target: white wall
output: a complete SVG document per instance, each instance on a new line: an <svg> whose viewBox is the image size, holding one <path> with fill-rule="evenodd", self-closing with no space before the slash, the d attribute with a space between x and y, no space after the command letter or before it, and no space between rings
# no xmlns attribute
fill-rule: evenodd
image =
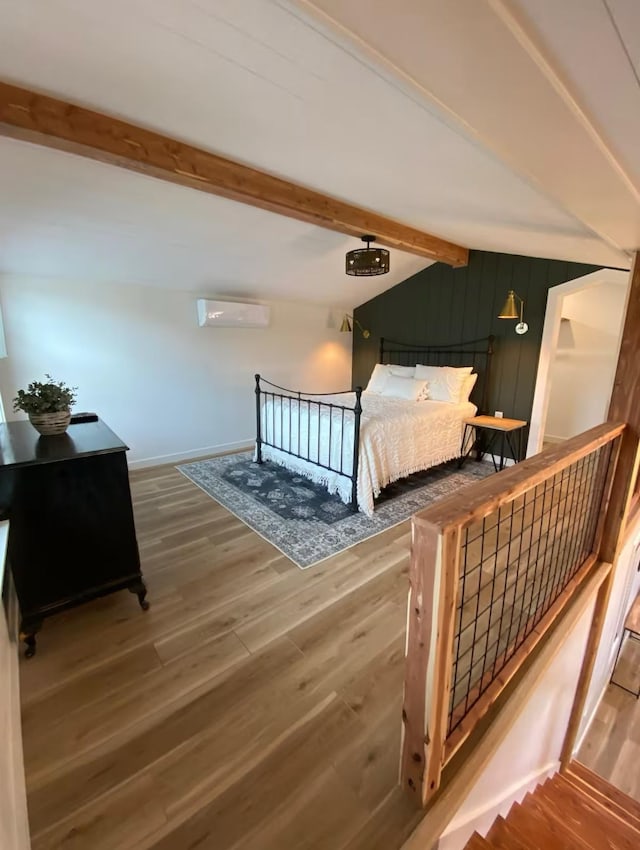
<svg viewBox="0 0 640 850"><path fill-rule="evenodd" d="M620 553L616 566L616 571L600 643L597 654L575 749L577 751L596 713L598 706L611 677L619 642L622 637L624 621L630 607L640 590L640 573L637 568L640 561L640 520L636 520L634 528Z"/></svg>
<svg viewBox="0 0 640 850"><path fill-rule="evenodd" d="M562 321L556 350L552 360L549 374L550 386L549 405L545 428L545 438L552 441L568 438L604 421L606 417L617 360L619 335L624 313L626 297L626 287L613 283L595 285L564 297L562 308Z"/></svg>
<svg viewBox="0 0 640 850"><path fill-rule="evenodd" d="M588 606L538 683L527 703L440 839L439 850L461 850L474 830L485 835L497 815L506 815L513 802L518 801L546 777L557 770L593 612L593 601Z"/></svg>
<svg viewBox="0 0 640 850"><path fill-rule="evenodd" d="M30 847L22 747L18 663L16 641L17 601L12 594L7 601L7 607L11 613L9 621L5 614L5 606L0 598L0 742L0 841L1 850L26 850ZM8 521L0 524L0 588L2 590L8 532Z"/></svg>
<svg viewBox="0 0 640 850"><path fill-rule="evenodd" d="M0 388L8 419L19 418L10 404L17 389L47 373L79 388L75 411L94 410L130 447L129 460L132 465L176 460L249 444L255 437L254 372L258 372L281 385L317 392L351 388L351 335L337 331L343 309L288 302L273 302L269 329L199 328L196 319L196 297L214 297L214 292L189 293L134 285L117 285L5 275L0 282L8 358L0 361Z"/></svg>

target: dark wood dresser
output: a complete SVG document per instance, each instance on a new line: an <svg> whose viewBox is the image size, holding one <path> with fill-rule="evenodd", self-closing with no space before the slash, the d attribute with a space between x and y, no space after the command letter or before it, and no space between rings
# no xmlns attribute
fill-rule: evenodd
<svg viewBox="0 0 640 850"><path fill-rule="evenodd" d="M9 519L8 562L13 575L21 613L21 635L27 646L26 656L35 653L35 637L45 617L115 591L127 589L136 594L142 609L147 609L146 590L141 571L130 492L126 454L128 448L100 419L90 422L72 423L65 435L41 437L27 420L0 424L0 518Z"/></svg>

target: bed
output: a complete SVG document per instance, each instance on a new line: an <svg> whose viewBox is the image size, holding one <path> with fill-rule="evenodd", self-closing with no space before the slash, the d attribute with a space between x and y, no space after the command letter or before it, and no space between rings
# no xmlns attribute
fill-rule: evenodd
<svg viewBox="0 0 640 850"><path fill-rule="evenodd" d="M274 462L320 483L356 510L372 516L375 498L387 484L411 474L459 457L464 420L486 410L493 337L449 346L417 346L381 339L378 362L401 377L415 367L468 367L477 378L468 401L453 403L430 398L419 401L382 395L364 389L329 394L312 394L280 387L256 374L256 463Z"/></svg>

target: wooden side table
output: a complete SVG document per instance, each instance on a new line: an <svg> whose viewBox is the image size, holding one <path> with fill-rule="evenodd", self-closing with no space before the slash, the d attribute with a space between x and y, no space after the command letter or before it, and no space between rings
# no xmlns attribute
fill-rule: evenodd
<svg viewBox="0 0 640 850"><path fill-rule="evenodd" d="M481 456L490 451L495 470L499 471L503 469L505 464L505 447L509 448L515 462L522 460L524 430L528 423L522 420L482 415L465 420L465 424L460 453L459 469L474 450L478 450ZM500 459L499 466L496 462L493 449L498 440L500 445ZM483 433L487 434L486 443L480 444Z"/></svg>

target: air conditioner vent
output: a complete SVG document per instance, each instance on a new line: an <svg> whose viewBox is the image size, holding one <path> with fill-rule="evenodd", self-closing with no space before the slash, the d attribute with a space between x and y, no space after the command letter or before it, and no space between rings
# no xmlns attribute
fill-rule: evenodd
<svg viewBox="0 0 640 850"><path fill-rule="evenodd" d="M197 299L198 322L201 327L235 327L262 328L269 326L270 310L268 305L228 301L218 301L202 299Z"/></svg>

